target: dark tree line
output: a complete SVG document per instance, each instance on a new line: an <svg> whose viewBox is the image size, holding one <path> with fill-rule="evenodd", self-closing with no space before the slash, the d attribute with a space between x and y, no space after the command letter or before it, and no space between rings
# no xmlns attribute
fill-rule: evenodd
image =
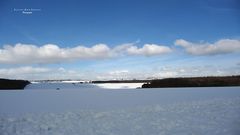
<svg viewBox="0 0 240 135"><path fill-rule="evenodd" d="M1 90L6 89L24 89L25 86L29 84L30 84L30 82L25 80L14 80L4 79L0 79L0 90L3 89Z"/></svg>
<svg viewBox="0 0 240 135"><path fill-rule="evenodd" d="M180 78L170 78L154 80L150 81L150 83L143 84L142 87L143 88L157 88L174 87L212 87L229 86L240 86L240 76L225 76L221 77L198 77Z"/></svg>

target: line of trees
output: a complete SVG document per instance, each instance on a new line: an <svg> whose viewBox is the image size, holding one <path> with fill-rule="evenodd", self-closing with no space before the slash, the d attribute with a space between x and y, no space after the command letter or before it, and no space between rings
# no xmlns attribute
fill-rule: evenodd
<svg viewBox="0 0 240 135"><path fill-rule="evenodd" d="M154 80L150 81L150 83L146 83L142 85L142 88L156 88L173 87L211 87L228 86L240 86L240 77L239 75L237 76L232 76L214 77L198 77L180 78L170 78Z"/></svg>
<svg viewBox="0 0 240 135"><path fill-rule="evenodd" d="M26 85L30 84L30 82L26 80L14 80L4 79L0 79L0 90L13 89L24 89Z"/></svg>

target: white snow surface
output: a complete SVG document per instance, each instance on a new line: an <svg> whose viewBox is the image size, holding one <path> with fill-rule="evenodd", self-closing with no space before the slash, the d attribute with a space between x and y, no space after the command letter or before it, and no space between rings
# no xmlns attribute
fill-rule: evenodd
<svg viewBox="0 0 240 135"><path fill-rule="evenodd" d="M231 87L219 88L215 87L209 88L177 88L155 89L128 89L110 90L95 88L91 88L86 89L72 90L60 89L62 90L36 90L14 91L0 91L0 135L90 135L240 135L240 87Z"/></svg>
<svg viewBox="0 0 240 135"><path fill-rule="evenodd" d="M101 88L110 89L132 89L141 88L144 83L101 83L97 84L93 84Z"/></svg>

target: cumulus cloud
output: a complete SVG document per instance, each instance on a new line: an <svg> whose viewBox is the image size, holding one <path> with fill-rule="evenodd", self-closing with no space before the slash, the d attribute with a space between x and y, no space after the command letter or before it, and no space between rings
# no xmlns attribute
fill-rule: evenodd
<svg viewBox="0 0 240 135"><path fill-rule="evenodd" d="M27 74L40 73L48 72L50 70L46 68L35 68L27 66L28 67L24 67L14 68L0 69L0 75L4 74L8 74L10 75L15 74L19 74L19 73L23 74Z"/></svg>
<svg viewBox="0 0 240 135"><path fill-rule="evenodd" d="M127 70L114 70L112 71L105 72L99 73L94 73L96 74L96 78L94 79L101 80L117 80L126 79L130 79L130 76L133 74Z"/></svg>
<svg viewBox="0 0 240 135"><path fill-rule="evenodd" d="M211 44L212 43L194 43L187 41L183 39L179 39L175 41L175 45L183 47L187 53L194 55L214 55L225 54L229 53L240 52L240 40L226 39L222 39L215 42Z"/></svg>
<svg viewBox="0 0 240 135"><path fill-rule="evenodd" d="M68 69L62 68L64 67L54 68L32 67L28 66L24 67L4 68L0 68L0 78L20 79L37 80L57 79L55 80L64 79L68 79L99 80L110 80L133 79L154 79L174 77L182 77L205 76L216 76L233 75L237 75L240 73L240 69L238 66L228 67L210 66L205 65L201 66L197 66L179 67L165 67L153 69L135 70L122 69L107 71L96 71L93 69L89 69L88 71Z"/></svg>
<svg viewBox="0 0 240 135"><path fill-rule="evenodd" d="M169 47L165 46L158 45L154 44L146 44L141 48L136 47L138 46L131 46L128 48L127 49L127 53L131 55L142 55L149 56L158 55L162 54L169 53L172 51Z"/></svg>
<svg viewBox="0 0 240 135"><path fill-rule="evenodd" d="M18 78L23 79L21 78L28 79L31 77L32 77L37 74L37 75L42 74L49 73L51 70L47 68L37 68L39 67L34 68L29 66L25 67L21 67L11 68L1 68L0 71L0 76L3 78Z"/></svg>
<svg viewBox="0 0 240 135"><path fill-rule="evenodd" d="M138 48L132 44L125 44L117 46L113 48L108 47L106 44L98 44L91 47L79 46L78 46L71 48L61 48L56 45L52 44L47 44L39 47L35 45L23 44L18 43L14 46L8 45L3 46L3 47L0 51L0 63L7 64L19 64L48 63L55 63L74 60L91 59L101 59L119 56L122 55L143 55L147 56L158 55L172 51L169 47L152 44L153 45L147 44L142 47L143 48Z"/></svg>
<svg viewBox="0 0 240 135"><path fill-rule="evenodd" d="M78 46L74 48L60 48L56 45L52 44L47 44L40 47L33 45L21 44L19 43L14 46L7 45L2 48L4 49L0 49L0 63L14 63L12 64L21 63L43 63L62 62L67 60L82 59L95 59L104 58L108 57L109 53L110 50L108 46L104 44L98 44L90 48L82 46Z"/></svg>
<svg viewBox="0 0 240 135"><path fill-rule="evenodd" d="M78 71L72 70L68 70L64 68L60 67L61 68L48 68L38 67L25 66L21 67L5 68L0 68L0 76L1 78L18 79L28 79L32 80L51 79L81 79L82 77L80 72Z"/></svg>
<svg viewBox="0 0 240 135"><path fill-rule="evenodd" d="M129 71L127 70L116 70L114 71L110 71L109 74L112 75L120 75L129 73Z"/></svg>

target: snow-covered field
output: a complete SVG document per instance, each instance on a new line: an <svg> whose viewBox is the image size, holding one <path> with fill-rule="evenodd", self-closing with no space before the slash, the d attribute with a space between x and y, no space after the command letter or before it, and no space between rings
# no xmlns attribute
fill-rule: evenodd
<svg viewBox="0 0 240 135"><path fill-rule="evenodd" d="M154 89L123 89L115 90L103 89L95 87L85 86L81 89L64 89L67 85L62 85L61 90L55 90L52 85L52 89L46 90L35 89L22 91L0 91L0 135L50 135L54 134L59 135L173 135L236 135L240 134L240 87L225 87L219 88L215 87L209 88L176 88Z"/></svg>
<svg viewBox="0 0 240 135"><path fill-rule="evenodd" d="M97 84L93 84L101 88L110 89L130 89L141 88L143 84L144 83L101 83Z"/></svg>

